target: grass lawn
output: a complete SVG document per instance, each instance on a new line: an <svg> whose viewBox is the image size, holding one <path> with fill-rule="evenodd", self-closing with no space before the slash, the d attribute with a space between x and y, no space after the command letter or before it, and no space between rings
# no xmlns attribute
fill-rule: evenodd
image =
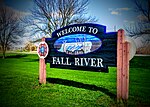
<svg viewBox="0 0 150 107"><path fill-rule="evenodd" d="M123 106L123 102L118 104L116 100L116 68L114 67L109 68L109 73L91 72L87 71L73 70L62 69L50 68L48 63L47 66L47 85L39 85L38 80L38 66L39 64L37 55L25 54L7 54L7 58L5 59L0 58L0 106L3 107L102 107L110 107ZM129 95L129 99L126 106L137 107L150 106L150 57L148 56L143 57L137 56L130 61L130 78Z"/></svg>

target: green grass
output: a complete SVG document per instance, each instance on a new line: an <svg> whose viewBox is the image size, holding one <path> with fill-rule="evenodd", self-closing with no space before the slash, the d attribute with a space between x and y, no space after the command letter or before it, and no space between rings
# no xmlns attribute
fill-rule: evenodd
<svg viewBox="0 0 150 107"><path fill-rule="evenodd" d="M129 99L126 106L122 103L117 104L116 97L116 68L111 66L109 73L91 72L87 71L73 70L62 69L50 68L49 64L47 64L47 85L39 85L38 80L39 71L38 70L38 66L39 64L37 55L21 54L7 54L7 58L5 59L0 58L0 106L3 107L61 107L101 107L99 106L106 107L127 106L127 105L132 107L141 106L141 107L146 106L150 106L150 66L150 56L142 57L134 57L130 62L130 78L129 95Z"/></svg>

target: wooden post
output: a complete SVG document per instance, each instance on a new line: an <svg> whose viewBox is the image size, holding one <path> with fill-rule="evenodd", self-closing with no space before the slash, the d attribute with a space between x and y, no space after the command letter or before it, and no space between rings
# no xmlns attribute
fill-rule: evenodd
<svg viewBox="0 0 150 107"><path fill-rule="evenodd" d="M46 68L45 59L44 58L40 58L39 61L39 83L42 84L46 84ZM45 41L45 38L42 38L42 41Z"/></svg>
<svg viewBox="0 0 150 107"><path fill-rule="evenodd" d="M129 43L127 42L125 42L124 31L125 30L120 29L119 31L118 29L118 33L117 48L117 99L121 99L126 100L128 99L129 85Z"/></svg>

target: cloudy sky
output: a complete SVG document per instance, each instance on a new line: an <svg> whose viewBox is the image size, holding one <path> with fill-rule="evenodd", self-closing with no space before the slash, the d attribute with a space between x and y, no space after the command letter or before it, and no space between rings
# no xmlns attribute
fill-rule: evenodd
<svg viewBox="0 0 150 107"><path fill-rule="evenodd" d="M133 23L138 20L139 13L136 13L134 9L135 7L133 0L89 0L89 4L87 8L87 15L90 15L96 17L98 20L98 22L96 23L101 24L107 26L107 32L114 31L114 30L118 30L120 28L124 28L124 26L128 24L128 25ZM33 3L32 0L3 0L6 5L11 7L15 9L23 12L27 12L28 10L29 9L33 7Z"/></svg>
<svg viewBox="0 0 150 107"><path fill-rule="evenodd" d="M90 2L88 10L89 14L91 14L93 16L97 17L99 19L98 23L102 24L107 26L107 31L113 31L115 30L114 28L116 25L116 30L117 30L124 27L124 25L130 24L131 22L131 24L138 20L139 13L136 13L135 10L135 6L133 0L90 0Z"/></svg>
<svg viewBox="0 0 150 107"><path fill-rule="evenodd" d="M137 12L135 12L135 5L133 1L134 0L89 0L89 5L87 7L87 16L92 16L97 18L98 20L98 24L104 25L106 26L106 30L107 32L111 32L116 31L121 28L124 28L124 26L129 26L130 24L134 24L140 18L140 14ZM32 8L34 4L33 5L33 0L1 0L5 5L23 13L24 14L29 14L29 9L31 9ZM40 34L35 36L30 37L32 40L40 37ZM29 34L27 33L26 33L27 35ZM139 42L140 41L136 42L139 43ZM144 1L146 0L141 0Z"/></svg>

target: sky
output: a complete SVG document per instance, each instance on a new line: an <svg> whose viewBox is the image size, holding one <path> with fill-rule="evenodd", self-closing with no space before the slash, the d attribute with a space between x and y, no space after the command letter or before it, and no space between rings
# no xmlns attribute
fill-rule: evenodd
<svg viewBox="0 0 150 107"><path fill-rule="evenodd" d="M112 31L114 31L116 26L116 30L121 29L119 28L124 28L124 26L131 23L131 24L136 22L134 21L137 21L139 14L135 12L135 6L133 2L131 1L133 0L90 0L88 11L90 15L97 17L99 21L97 22L99 23L106 26L107 27L106 30L107 32Z"/></svg>
<svg viewBox="0 0 150 107"><path fill-rule="evenodd" d="M100 24L106 26L106 32L111 32L119 30L121 28L125 29L124 28L124 26L127 26L136 22L136 21L140 19L138 19L140 15L139 13L135 12L135 5L133 1L134 0L89 0L89 3L87 7L87 14L84 16L90 16L94 17L99 20L98 21L97 24ZM34 4L33 5L33 0L0 0L4 2L6 6L10 7L16 10L16 11L20 11L24 13L28 13L30 8L32 8Z"/></svg>
<svg viewBox="0 0 150 107"><path fill-rule="evenodd" d="M134 10L135 6L133 0L89 0L89 3L87 7L87 15L85 16L92 16L99 20L95 23L101 24L106 26L106 31L109 32L115 31L121 28L124 28L124 26L130 24L135 23L136 20L138 20L139 13L136 13ZM27 12L29 9L33 7L33 0L3 0L5 4L6 5L15 9L23 12Z"/></svg>

